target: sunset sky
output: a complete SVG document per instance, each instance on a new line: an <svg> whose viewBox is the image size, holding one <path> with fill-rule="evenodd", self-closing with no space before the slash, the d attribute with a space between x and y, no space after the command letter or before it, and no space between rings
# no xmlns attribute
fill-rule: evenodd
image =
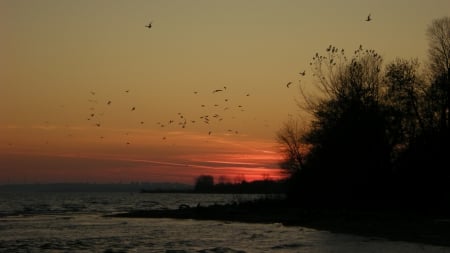
<svg viewBox="0 0 450 253"><path fill-rule="evenodd" d="M352 53L360 45L382 54L385 64L397 57L418 59L424 65L427 58L426 28L433 19L450 15L450 0L371 0L325 1L275 0L195 0L127 1L105 0L42 0L36 1L14 0L0 0L0 111L0 183L91 182L174 182L193 183L196 176L204 174L249 180L280 177L278 165L282 157L275 137L277 131L289 117L299 117L299 111L295 100L300 98L297 85L314 86L308 63L316 52L323 52L331 44ZM370 22L365 21L369 12L372 18ZM152 21L151 29L144 27ZM299 75L305 69L306 76Z"/></svg>

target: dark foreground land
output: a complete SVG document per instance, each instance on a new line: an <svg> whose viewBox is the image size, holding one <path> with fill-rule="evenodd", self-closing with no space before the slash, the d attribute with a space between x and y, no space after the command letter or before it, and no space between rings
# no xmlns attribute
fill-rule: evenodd
<svg viewBox="0 0 450 253"><path fill-rule="evenodd" d="M288 226L301 226L338 233L345 233L364 236L384 238L390 240L413 242L450 247L450 215L432 214L426 211L414 212L407 212L399 210L391 211L375 210L377 211L359 210L329 209L321 208L309 209L289 206L279 201L268 200L236 204L189 207L184 205L174 210L157 210L135 211L127 213L115 214L114 217L142 218L164 218L210 220L232 221L254 223L281 223Z"/></svg>

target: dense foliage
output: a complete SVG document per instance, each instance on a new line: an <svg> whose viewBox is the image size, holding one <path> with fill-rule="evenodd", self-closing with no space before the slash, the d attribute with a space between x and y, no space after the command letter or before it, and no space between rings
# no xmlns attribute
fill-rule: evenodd
<svg viewBox="0 0 450 253"><path fill-rule="evenodd" d="M303 104L300 106L312 115L312 121L306 130L298 131L298 122L290 120L278 133L277 138L285 148L286 158L282 165L291 175L290 199L299 204L360 206L365 205L399 205L412 207L450 206L449 120L450 109L450 17L433 20L427 31L430 50L430 61L423 74L419 73L420 66L417 60L397 59L387 65L383 65L383 59L376 51L364 49L361 45L349 59L344 51L330 45L323 56L317 52L310 63L320 94L314 97L302 89Z"/></svg>

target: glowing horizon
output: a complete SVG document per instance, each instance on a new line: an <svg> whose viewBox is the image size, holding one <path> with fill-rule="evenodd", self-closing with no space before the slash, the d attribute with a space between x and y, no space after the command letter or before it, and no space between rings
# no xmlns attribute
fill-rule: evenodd
<svg viewBox="0 0 450 253"><path fill-rule="evenodd" d="M137 181L148 182L176 182L192 184L197 176L207 174L216 177L225 176L231 178L242 177L249 181L258 180L266 178L279 179L284 176L281 170L277 167L280 157L275 144L269 142L241 141L237 144L229 140L222 140L223 136L215 137L186 132L169 133L170 139L163 140L152 130L134 131L133 142L128 145L122 137L97 138L95 142L90 141L87 135L73 140L74 136L64 136L65 140L47 135L38 146L35 141L28 138L20 142L18 137L13 138L17 141L0 150L3 156L0 155L3 168L18 166L16 157L25 158L21 165L14 169L15 173L4 173L8 170L0 170L0 184L12 182L24 183L61 182L133 182ZM182 151L193 140L204 140L191 148L189 153ZM67 168L67 163L71 163L70 168L85 171L79 176L74 175ZM34 128L40 131L50 131L54 134L57 127L39 127ZM252 146L263 147L272 151L252 149ZM61 174L68 175L67 179L61 178ZM220 143L220 149L213 143ZM9 130L18 128L9 126ZM25 176L33 174L37 174L33 177ZM74 127L79 131L84 128ZM122 132L113 129L113 132ZM49 170L54 172L53 177Z"/></svg>
<svg viewBox="0 0 450 253"><path fill-rule="evenodd" d="M0 183L47 182L76 182L174 181L192 183L195 177L204 174L251 180L282 177L280 148L276 142L276 133L287 119L294 117L308 125L307 116L301 115L297 103L300 85L314 93L314 79L309 68L309 61L316 52L322 52L331 44L351 52L360 45L378 51L387 62L397 57L416 58L425 63L427 58L426 26L434 19L448 15L450 2L441 0L381 1L274 1L269 0L253 1L142 1L69 1L47 0L37 1L0 1L0 28L2 32L2 48L0 60L0 106L2 113L0 120ZM153 22L151 29L145 27L151 18ZM364 21L371 12L371 22Z"/></svg>

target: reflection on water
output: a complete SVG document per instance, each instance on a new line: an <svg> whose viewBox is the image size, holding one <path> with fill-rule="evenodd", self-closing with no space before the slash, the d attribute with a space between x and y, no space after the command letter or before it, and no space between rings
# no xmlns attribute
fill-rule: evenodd
<svg viewBox="0 0 450 253"><path fill-rule="evenodd" d="M251 224L231 222L160 219L104 218L102 214L138 208L163 208L176 207L181 203L211 203L223 201L233 201L233 196L217 195L217 196L162 194L96 194L74 193L60 194L42 194L26 198L18 196L1 199L2 212L16 214L0 217L0 252L397 252L450 252L449 248L402 242L393 242L380 239L337 234L299 227L286 227L280 224Z"/></svg>

